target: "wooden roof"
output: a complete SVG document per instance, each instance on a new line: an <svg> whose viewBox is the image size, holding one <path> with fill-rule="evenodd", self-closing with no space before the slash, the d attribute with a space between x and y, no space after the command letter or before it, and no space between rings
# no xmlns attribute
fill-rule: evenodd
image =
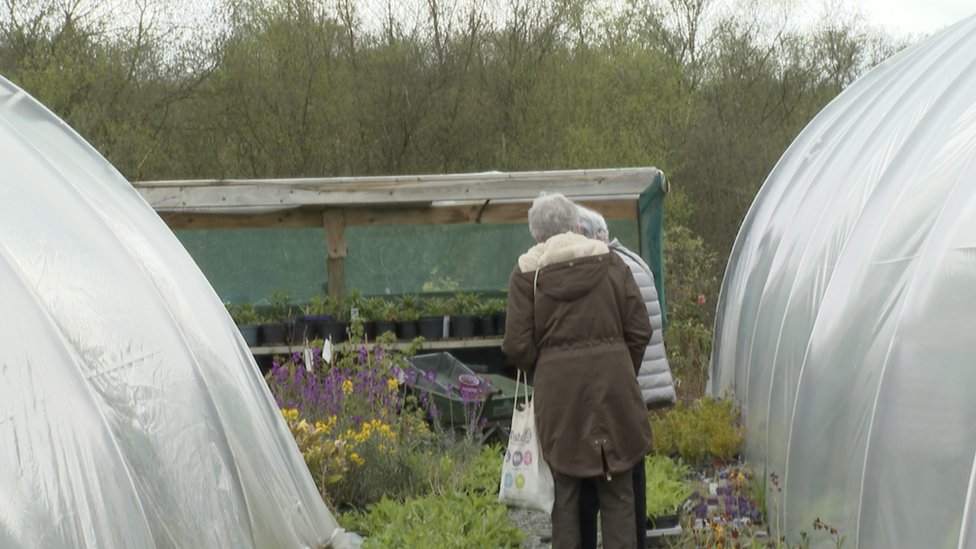
<svg viewBox="0 0 976 549"><path fill-rule="evenodd" d="M524 172L495 172L437 175L257 180L201 180L136 182L132 185L173 229L322 227L324 210L343 210L345 226L463 223L524 222L529 203L543 191L557 192L592 206L609 219L635 219L637 197L661 175L660 169L642 168Z"/></svg>

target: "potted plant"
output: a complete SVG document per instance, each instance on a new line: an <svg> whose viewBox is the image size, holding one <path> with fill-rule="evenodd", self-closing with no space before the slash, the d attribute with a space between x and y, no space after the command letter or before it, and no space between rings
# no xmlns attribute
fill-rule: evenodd
<svg viewBox="0 0 976 549"><path fill-rule="evenodd" d="M290 291L286 289L282 290L275 289L267 299L272 309L274 317L282 326L285 342L291 343L295 341L295 332L296 318L292 301L293 297Z"/></svg>
<svg viewBox="0 0 976 549"><path fill-rule="evenodd" d="M686 482L686 478L691 472L691 468L680 459L674 460L668 456L658 455L650 455L645 460L645 477L647 500L646 511L650 529L662 529L673 528L678 525L678 514L680 506L691 496L694 491Z"/></svg>
<svg viewBox="0 0 976 549"><path fill-rule="evenodd" d="M474 336L477 316L473 313L480 297L480 294L468 293L457 293L448 303L448 315L450 315L451 333L453 337L469 338Z"/></svg>
<svg viewBox="0 0 976 549"><path fill-rule="evenodd" d="M492 336L496 335L495 319L494 312L490 302L486 300L478 303L474 309L474 313L478 319L478 333L483 336Z"/></svg>
<svg viewBox="0 0 976 549"><path fill-rule="evenodd" d="M420 335L419 324L419 312L422 308L422 303L419 297L414 294L405 294L399 300L401 315L399 322L398 331L400 339L408 340L412 340Z"/></svg>
<svg viewBox="0 0 976 549"><path fill-rule="evenodd" d="M283 345L286 341L286 335L284 327L279 318L272 313L260 315L258 320L260 327L260 339L264 345Z"/></svg>
<svg viewBox="0 0 976 549"><path fill-rule="evenodd" d="M396 301L388 301L380 299L380 303L375 304L373 308L375 333L377 337L386 332L390 332L396 335L397 331L397 326L402 316L402 308L400 303Z"/></svg>
<svg viewBox="0 0 976 549"><path fill-rule="evenodd" d="M339 300L327 295L321 295L313 299L311 303L313 307L312 311L316 319L316 336L321 339L325 340L329 340L335 343L343 341L347 338L348 323L344 320L349 316L343 317L344 306Z"/></svg>
<svg viewBox="0 0 976 549"><path fill-rule="evenodd" d="M495 318L495 333L502 336L505 332L505 325L507 317L507 308L508 302L507 298L494 298L487 300L493 313Z"/></svg>
<svg viewBox="0 0 976 549"><path fill-rule="evenodd" d="M372 341L374 334L373 314L372 309L377 305L375 301L370 299L363 295L361 291L357 290L353 290L348 297L344 300L343 307L348 313L348 320L350 323L358 321L362 326L363 330L363 336Z"/></svg>
<svg viewBox="0 0 976 549"><path fill-rule="evenodd" d="M445 320L449 306L446 300L439 297L433 296L424 300L420 315L418 319L419 323L420 333L426 340L431 340L440 339L446 336L446 329Z"/></svg>
<svg viewBox="0 0 976 549"><path fill-rule="evenodd" d="M253 304L246 302L241 304L229 303L225 304L227 309L242 335L247 345L252 347L259 345L259 333L258 316Z"/></svg>

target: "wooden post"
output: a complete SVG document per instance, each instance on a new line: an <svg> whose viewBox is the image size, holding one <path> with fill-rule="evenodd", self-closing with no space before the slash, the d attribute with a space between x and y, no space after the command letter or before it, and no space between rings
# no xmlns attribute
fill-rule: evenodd
<svg viewBox="0 0 976 549"><path fill-rule="evenodd" d="M325 209L322 215L325 234L328 250L327 266L328 288L328 294L332 297L341 300L346 297L346 288L344 270L344 258L348 257L348 249L345 230L345 216L343 210L335 209Z"/></svg>

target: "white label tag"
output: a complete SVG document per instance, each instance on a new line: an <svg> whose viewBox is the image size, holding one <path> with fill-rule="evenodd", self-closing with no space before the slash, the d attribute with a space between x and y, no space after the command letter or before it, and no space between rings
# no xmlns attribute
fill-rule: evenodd
<svg viewBox="0 0 976 549"><path fill-rule="evenodd" d="M332 365L332 349L333 351L331 340L325 340L323 344L322 351L322 358L327 364Z"/></svg>

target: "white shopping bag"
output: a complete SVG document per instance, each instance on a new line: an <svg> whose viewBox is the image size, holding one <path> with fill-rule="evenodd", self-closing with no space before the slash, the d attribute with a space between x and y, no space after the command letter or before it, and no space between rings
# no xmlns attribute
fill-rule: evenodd
<svg viewBox="0 0 976 549"><path fill-rule="evenodd" d="M502 469L498 501L503 504L526 509L542 510L551 515L554 499L554 482L550 468L542 456L541 447L536 427L533 403L528 397L527 386L523 385L526 389L524 410L520 408L518 395L523 373L519 372L517 377L515 403L509 441Z"/></svg>

